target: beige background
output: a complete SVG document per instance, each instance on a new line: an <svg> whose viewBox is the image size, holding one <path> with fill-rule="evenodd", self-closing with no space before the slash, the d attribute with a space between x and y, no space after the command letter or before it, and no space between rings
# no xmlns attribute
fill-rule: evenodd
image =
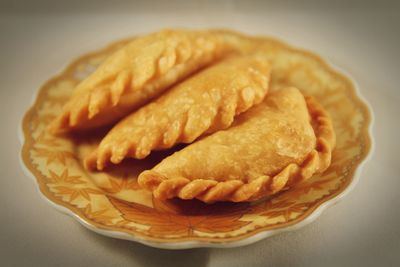
<svg viewBox="0 0 400 267"><path fill-rule="evenodd" d="M50 1L2 1L0 5L0 113L1 119L0 182L0 257L2 266L221 266L359 266L400 266L400 177L399 146L400 87L400 33L400 7L393 2L370 3L363 1L334 3L317 1L270 2L266 1L211 1L179 3L175 1L142 2L102 1L83 3L72 1L57 3ZM372 105L375 113L374 133L376 141L375 154L363 172L360 182L350 194L337 205L329 209L315 222L297 231L278 235L249 246L231 249L197 249L182 251L169 251L150 248L132 242L112 239L90 232L73 219L58 212L41 199L32 181L24 175L19 164L20 145L17 134L23 114L29 106L36 91L48 78L60 71L75 57L103 46L116 39L167 27L179 26L199 28L212 27L227 27L250 33L276 36L294 45L315 51L352 75L358 82L362 92Z"/></svg>

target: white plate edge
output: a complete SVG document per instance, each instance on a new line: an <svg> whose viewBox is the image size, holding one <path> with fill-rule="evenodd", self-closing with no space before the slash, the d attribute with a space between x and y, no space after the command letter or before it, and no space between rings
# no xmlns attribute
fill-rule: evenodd
<svg viewBox="0 0 400 267"><path fill-rule="evenodd" d="M362 170L366 164L371 158L375 150L375 140L373 134L373 127L375 119L373 110L371 105L361 93L359 85L350 74L334 64L329 60L323 59L327 65L350 80L355 88L356 96L367 106L370 117L370 124L368 130L370 138L370 149L367 156L363 160L356 168L352 181L341 193L321 204L304 219L296 224L281 228L262 231L244 239L222 243L215 243L195 240L191 241L161 242L151 241L134 236L124 232L102 229L95 226L89 223L69 209L50 200L41 192L35 176L31 173L25 165L22 158L22 148L25 141L23 130L23 120L27 111L24 112L20 121L18 129L18 137L20 141L20 145L19 161L24 173L34 181L40 196L51 206L63 213L71 216L76 219L79 223L88 229L105 236L137 242L151 247L175 250L197 248L230 248L243 246L251 244L279 233L292 231L303 227L314 221L329 207L334 205L346 196L349 192L353 190L357 183L359 182ZM33 94L30 107L34 106L39 90Z"/></svg>

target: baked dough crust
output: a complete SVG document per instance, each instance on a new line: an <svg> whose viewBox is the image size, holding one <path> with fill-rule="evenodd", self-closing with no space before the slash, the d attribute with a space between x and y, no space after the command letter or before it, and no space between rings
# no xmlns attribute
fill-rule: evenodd
<svg viewBox="0 0 400 267"><path fill-rule="evenodd" d="M88 77L77 85L69 101L65 104L62 114L50 125L49 130L54 133L72 130L80 130L102 126L115 122L160 94L168 87L202 68L215 62L232 50L216 33L204 31L168 30L164 30L135 39L113 54Z"/></svg>
<svg viewBox="0 0 400 267"><path fill-rule="evenodd" d="M321 173L329 167L331 160L331 154L335 144L335 136L330 117L318 102L311 97L304 97L297 88L285 88L268 95L265 101L238 117L230 128L220 131L190 145L166 158L153 168L140 174L138 181L141 186L152 191L155 198L166 199L177 197L183 199L191 199L195 198L208 203L219 201L231 201L235 202L254 201L281 191L309 178L316 173Z"/></svg>
<svg viewBox="0 0 400 267"><path fill-rule="evenodd" d="M174 87L159 98L123 119L105 136L96 150L86 158L85 165L90 169L97 169L101 170L110 162L116 164L121 162L124 158L131 157L139 159L145 158L154 150L170 148L178 143L190 143L205 133L209 134L228 127L234 122L235 116L262 102L268 90L270 73L270 66L267 60L261 55L252 55L248 56L237 56L229 58L198 73Z"/></svg>

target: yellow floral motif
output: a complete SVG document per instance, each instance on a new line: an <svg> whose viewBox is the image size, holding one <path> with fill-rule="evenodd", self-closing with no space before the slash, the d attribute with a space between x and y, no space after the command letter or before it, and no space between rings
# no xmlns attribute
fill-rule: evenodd
<svg viewBox="0 0 400 267"><path fill-rule="evenodd" d="M62 151L52 150L41 148L34 148L33 150L38 158L45 158L47 159L46 164L48 166L53 163L60 163L63 165L67 164L66 163L66 159L74 159L75 155L71 152L67 151Z"/></svg>
<svg viewBox="0 0 400 267"><path fill-rule="evenodd" d="M56 187L52 187L56 190L56 194L63 195L69 195L69 201L71 202L80 196L89 201L91 200L90 195L92 194L96 194L101 195L104 193L96 189L88 188L73 188L65 186L54 186Z"/></svg>
<svg viewBox="0 0 400 267"><path fill-rule="evenodd" d="M209 233L222 232L229 232L233 230L238 229L250 223L248 222L239 220L242 216L247 204L218 203L210 206L198 201L189 201L191 202L177 200L179 208L179 213L173 212L169 209L165 210L165 204L154 199L154 208L150 208L139 204L126 202L116 199L110 198L111 203L120 211L126 220L142 224L150 225L149 233L155 236L176 235L193 236L195 231L200 231ZM174 205L172 202L168 205Z"/></svg>
<svg viewBox="0 0 400 267"><path fill-rule="evenodd" d="M104 50L84 56L73 63L60 75L54 78L43 86L34 105L25 115L23 125L25 140L22 155L25 164L35 176L42 192L50 200L69 209L90 224L99 228L122 232L144 239L165 242L191 240L202 240L215 243L233 241L251 236L261 231L285 227L305 219L320 205L344 191L351 182L356 168L368 153L370 140L368 131L369 123L369 114L365 105L357 96L353 85L347 78L337 73L319 58L311 53L291 48L281 42L267 38L244 37L225 31L223 33L238 41L257 42L256 48L270 59L272 67L272 77L271 86L273 91L284 85L296 86L304 93L316 97L331 115L337 136L337 145L333 153L331 166L324 174L315 176L301 184L259 203L219 203L208 205L194 201L160 201L152 199L151 195L138 187L136 176L140 171L150 168L171 151L152 154L148 159L125 162L123 170L97 174L87 173L81 161L98 143L107 131L99 131L94 135L75 135L68 137L50 136L45 130L50 121L61 112L61 106L71 94L75 84L85 77L112 52L125 41L116 43Z"/></svg>
<svg viewBox="0 0 400 267"><path fill-rule="evenodd" d="M122 177L113 177L109 176L108 178L110 186L109 188L103 188L106 192L113 193L117 193L123 190L136 190L140 188L135 178L129 178L127 174Z"/></svg>
<svg viewBox="0 0 400 267"><path fill-rule="evenodd" d="M266 216L270 218L270 219L278 217L282 217L286 222L290 221L290 220L295 213L299 214L304 212L308 208L309 204L307 203L297 203L296 201L284 199L284 200L276 202L272 201L267 201L260 205L253 207L252 211L260 216Z"/></svg>
<svg viewBox="0 0 400 267"><path fill-rule="evenodd" d="M293 188L293 192L297 192L303 194L307 194L314 190L318 191L319 190L321 191L325 189L326 188L328 183L330 183L334 182L335 178L335 176L330 177L332 178L319 179L311 183L310 182L306 182L297 186L298 187ZM327 174L329 174L329 169L328 172Z"/></svg>
<svg viewBox="0 0 400 267"><path fill-rule="evenodd" d="M42 132L36 140L36 144L39 145L47 146L52 147L56 147L60 146L59 142L60 141L55 138L46 134L45 132Z"/></svg>
<svg viewBox="0 0 400 267"><path fill-rule="evenodd" d="M93 211L91 204L89 204L83 209L83 213L86 214L87 217L94 220L98 222L104 223L104 224L108 225L112 224L112 220L115 218L111 215L108 215L106 214L110 211L107 209L103 209L95 211Z"/></svg>
<svg viewBox="0 0 400 267"><path fill-rule="evenodd" d="M59 175L58 175L54 172L51 170L49 170L49 172L50 176L48 177L47 178L48 183L55 184L59 184L63 183L70 184L82 184L86 183L81 179L81 176L70 176L68 172L68 169L66 169Z"/></svg>

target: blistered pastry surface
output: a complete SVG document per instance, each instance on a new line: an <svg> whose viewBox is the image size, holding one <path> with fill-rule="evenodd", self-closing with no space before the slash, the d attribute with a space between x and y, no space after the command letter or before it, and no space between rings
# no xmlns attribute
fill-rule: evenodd
<svg viewBox="0 0 400 267"><path fill-rule="evenodd" d="M329 115L312 99L308 100L309 106L300 91L293 87L287 87L271 94L261 103L239 117L230 128L220 131L194 143L166 158L152 169L143 173L139 177L139 184L153 191L156 198L164 199L176 197L186 199L196 198L206 202L227 201L241 202L259 199L276 193L283 189L310 178L314 173L323 172L330 163L332 150L335 144L335 136Z"/></svg>
<svg viewBox="0 0 400 267"><path fill-rule="evenodd" d="M299 88L303 94L312 96L331 116L336 135L336 146L332 154L332 163L324 173L315 175L301 184L271 198L255 203L227 203L205 204L195 200L187 201L159 201L148 192L141 189L137 182L137 175L144 170L152 168L169 154L157 153L142 161L132 160L125 162L117 169L109 169L102 173L87 173L82 164L83 160L98 144L107 131L98 132L97 136L74 135L67 138L50 136L46 131L46 127L54 118L62 113L62 107L71 95L73 88L111 53L121 46L121 42L114 44L108 48L82 57L73 63L60 75L54 77L41 88L34 105L25 115L23 125L25 140L22 155L25 165L34 175L42 193L51 201L72 211L80 218L96 228L127 233L137 238L162 242L176 242L192 240L198 240L216 243L224 243L246 238L260 232L278 228L284 228L304 220L320 205L327 202L345 190L352 181L356 168L369 152L370 140L368 129L371 120L367 107L357 96L353 85L348 78L337 72L317 56L312 53L292 48L276 40L264 37L252 38L227 31L217 32L246 53L254 49L268 58L271 65L271 92L281 87L292 86Z"/></svg>
<svg viewBox="0 0 400 267"><path fill-rule="evenodd" d="M151 151L168 148L180 143L190 143L205 133L209 134L228 127L233 123L235 116L247 110L263 100L268 90L270 73L270 67L267 60L260 56L247 56L230 58L208 68L173 87L166 93L156 100L128 116L114 126L101 142L97 150L89 156L86 163L91 168L103 169L110 161L115 164L120 163L124 158L129 157L141 159L149 155Z"/></svg>
<svg viewBox="0 0 400 267"><path fill-rule="evenodd" d="M63 111L52 123L50 129L55 132L92 128L112 123L141 106L164 91L168 87L198 70L218 60L231 49L216 34L209 32L178 30L165 30L140 37L129 42L113 53L92 73L78 84L74 90L70 99L63 107Z"/></svg>

